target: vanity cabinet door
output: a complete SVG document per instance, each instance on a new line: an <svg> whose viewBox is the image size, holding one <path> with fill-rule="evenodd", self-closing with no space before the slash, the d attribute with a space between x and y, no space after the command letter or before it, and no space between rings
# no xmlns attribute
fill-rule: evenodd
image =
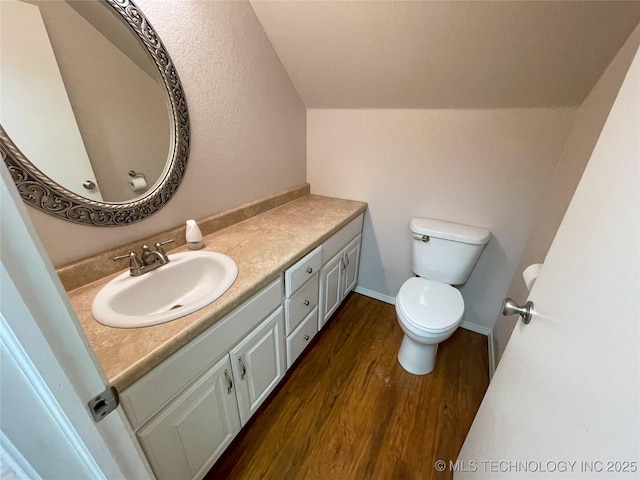
<svg viewBox="0 0 640 480"><path fill-rule="evenodd" d="M341 289L342 270L343 266L342 257L342 252L340 252L322 267L320 274L320 309L318 321L318 329L321 329L336 309L342 300Z"/></svg>
<svg viewBox="0 0 640 480"><path fill-rule="evenodd" d="M284 317L282 308L279 308L252 333L229 353L236 385L237 400L242 426L246 423L252 415L284 376L286 369L286 359L284 341Z"/></svg>
<svg viewBox="0 0 640 480"><path fill-rule="evenodd" d="M231 442L240 429L240 421L232 377L232 370L228 357L225 356L181 395L175 399L153 419L138 432L138 437L158 480L201 479Z"/></svg>
<svg viewBox="0 0 640 480"><path fill-rule="evenodd" d="M361 235L359 234L347 244L330 260L323 266L320 272L320 304L318 324L318 329L322 328L349 292L356 286L358 278L360 252L361 244Z"/></svg>
<svg viewBox="0 0 640 480"><path fill-rule="evenodd" d="M358 278L360 252L361 244L361 235L359 235L349 243L345 248L343 256L343 268L342 291L342 299L356 286Z"/></svg>

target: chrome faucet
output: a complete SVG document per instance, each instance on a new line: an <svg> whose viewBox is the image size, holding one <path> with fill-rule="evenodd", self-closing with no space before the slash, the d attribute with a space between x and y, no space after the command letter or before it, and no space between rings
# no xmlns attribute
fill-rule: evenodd
<svg viewBox="0 0 640 480"><path fill-rule="evenodd" d="M169 263L171 261L162 246L175 240L171 239L163 242L157 242L155 245L156 250L152 251L147 245L142 245L142 253L139 259L136 253L132 251L126 254L120 255L113 258L114 261L129 258L129 268L130 276L139 276L149 272Z"/></svg>

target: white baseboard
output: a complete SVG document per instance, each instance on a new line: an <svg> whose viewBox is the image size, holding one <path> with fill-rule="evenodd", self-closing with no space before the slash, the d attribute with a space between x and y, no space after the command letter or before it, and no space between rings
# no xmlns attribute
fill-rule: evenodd
<svg viewBox="0 0 640 480"><path fill-rule="evenodd" d="M371 298L373 298L389 304L395 305L395 298L385 295L363 288L357 285L354 289L355 292Z"/></svg>
<svg viewBox="0 0 640 480"><path fill-rule="evenodd" d="M488 356L489 379L491 379L495 370L495 355L493 337L493 331L487 327L471 323L463 320L460 326L468 330L487 336Z"/></svg>
<svg viewBox="0 0 640 480"><path fill-rule="evenodd" d="M493 337L493 330L488 337L488 349L489 371L489 380L491 381L496 368L496 360L494 344Z"/></svg>
<svg viewBox="0 0 640 480"><path fill-rule="evenodd" d="M462 320L460 327L487 336L488 348L489 378L491 379L495 371L496 363L492 329L487 327ZM395 298L390 296L385 295L357 286L354 289L355 292L381 301L390 304L395 305Z"/></svg>
<svg viewBox="0 0 640 480"><path fill-rule="evenodd" d="M467 330L487 336L488 336L493 332L487 327L483 326L472 323L465 320L463 320L459 326Z"/></svg>

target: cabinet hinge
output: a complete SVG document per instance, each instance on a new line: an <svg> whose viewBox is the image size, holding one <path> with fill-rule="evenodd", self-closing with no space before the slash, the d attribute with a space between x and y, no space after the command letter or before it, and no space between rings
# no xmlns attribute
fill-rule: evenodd
<svg viewBox="0 0 640 480"><path fill-rule="evenodd" d="M117 390L115 387L111 386L91 399L88 403L89 410L91 413L95 422L99 422L106 416L118 407L119 403L119 395Z"/></svg>

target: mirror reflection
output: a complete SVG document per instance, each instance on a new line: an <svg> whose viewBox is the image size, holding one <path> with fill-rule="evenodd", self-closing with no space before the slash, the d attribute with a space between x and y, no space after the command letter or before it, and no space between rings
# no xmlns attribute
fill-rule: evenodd
<svg viewBox="0 0 640 480"><path fill-rule="evenodd" d="M25 157L54 182L82 197L100 202L129 202L148 194L165 175L170 163L172 145L171 118L162 78L155 64L137 37L116 15L111 6L98 1L74 0L2 0L2 45L0 91L2 102L0 122L6 133Z"/></svg>

